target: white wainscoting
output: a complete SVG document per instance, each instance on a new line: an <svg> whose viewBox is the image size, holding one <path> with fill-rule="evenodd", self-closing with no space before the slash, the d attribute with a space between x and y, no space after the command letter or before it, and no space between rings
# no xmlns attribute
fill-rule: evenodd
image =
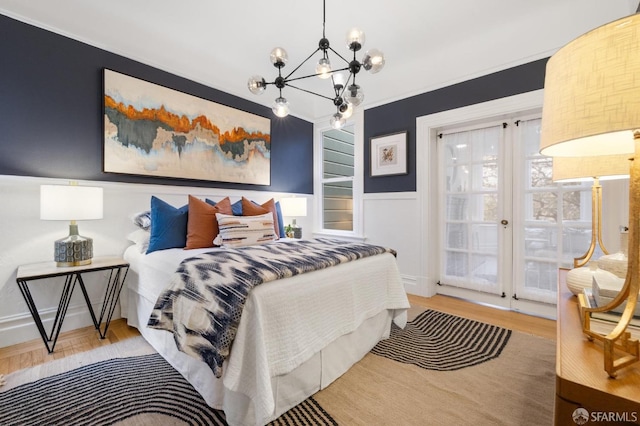
<svg viewBox="0 0 640 426"><path fill-rule="evenodd" d="M53 242L68 235L68 223L61 221L45 221L39 219L39 190L41 184L68 184L70 180L0 175L0 305L0 347L41 338L16 283L17 265L53 260ZM129 244L125 237L135 228L130 218L135 213L149 209L150 197L154 195L177 207L187 204L189 194L202 198L218 200L228 195L233 202L244 196L261 203L271 198L278 199L289 194L270 192L212 188L132 184L111 182L77 181L81 185L104 187L104 219L78 222L80 235L94 238L94 256L121 255ZM29 284L32 294L42 316L46 331L51 329L64 278L36 280ZM62 330L69 330L91 325L91 319L80 291L74 291ZM96 272L83 277L95 310L100 308L108 273ZM311 237L313 218L308 216L296 220L303 230L303 237ZM308 212L314 212L312 196L297 194L308 198ZM117 309L114 318L120 318Z"/></svg>
<svg viewBox="0 0 640 426"><path fill-rule="evenodd" d="M398 253L397 260L405 288L408 293L423 296L429 296L426 284L426 278L421 276L421 266L424 262L421 250L422 245L420 241L421 229L421 219L420 208L417 193L413 192L403 192L399 193L384 193L364 194L363 198L364 228L364 234L368 243L382 245L395 249Z"/></svg>

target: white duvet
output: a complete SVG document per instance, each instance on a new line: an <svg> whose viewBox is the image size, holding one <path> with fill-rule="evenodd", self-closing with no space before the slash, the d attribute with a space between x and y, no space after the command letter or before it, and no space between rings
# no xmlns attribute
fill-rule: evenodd
<svg viewBox="0 0 640 426"><path fill-rule="evenodd" d="M246 302L236 338L222 376L224 388L244 395L252 401L256 424L263 424L274 416L275 405L272 378L292 371L340 336L353 332L366 320L386 310L393 310L393 322L404 328L406 321L406 310L409 305L393 255L387 253L350 262L331 268L260 285L253 290ZM181 261L198 253L225 249L208 249L188 250L176 249L157 251L148 255L140 253L135 245L125 251L125 258L139 277L138 281L129 283L130 288L153 303Z"/></svg>

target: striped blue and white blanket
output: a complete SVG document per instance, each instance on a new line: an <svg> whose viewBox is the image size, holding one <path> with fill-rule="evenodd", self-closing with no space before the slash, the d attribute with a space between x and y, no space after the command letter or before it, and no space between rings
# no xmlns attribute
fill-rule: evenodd
<svg viewBox="0 0 640 426"><path fill-rule="evenodd" d="M148 327L171 331L179 350L205 362L212 370L216 377L221 377L223 362L227 359L238 328L243 308L249 293L254 287L267 282L329 267L354 260L389 252L396 254L393 250L379 246L361 243L350 243L330 239L320 238L313 240L299 240L213 251L186 259L180 264L169 285L159 296L148 322Z"/></svg>

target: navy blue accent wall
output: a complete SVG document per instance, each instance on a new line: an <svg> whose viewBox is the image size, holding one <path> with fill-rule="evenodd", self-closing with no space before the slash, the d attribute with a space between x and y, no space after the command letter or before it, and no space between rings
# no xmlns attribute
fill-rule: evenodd
<svg viewBox="0 0 640 426"><path fill-rule="evenodd" d="M276 191L313 194L313 124L291 116L281 119L274 116L269 108L109 52L0 15L0 174L90 180ZM120 175L102 172L103 117L102 112L102 68L107 68L271 119L271 186L266 186Z"/></svg>
<svg viewBox="0 0 640 426"><path fill-rule="evenodd" d="M422 116L541 89L544 85L545 68L548 58L546 58L429 92L367 110L364 114L364 153L365 157L364 186L364 193L395 192L416 191L416 118ZM398 132L408 131L408 174L404 175L384 177L370 177L370 138Z"/></svg>

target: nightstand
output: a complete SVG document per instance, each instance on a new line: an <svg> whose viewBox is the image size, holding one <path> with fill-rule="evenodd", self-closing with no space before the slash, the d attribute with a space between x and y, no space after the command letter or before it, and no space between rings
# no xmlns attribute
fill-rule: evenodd
<svg viewBox="0 0 640 426"><path fill-rule="evenodd" d="M78 283L82 291L94 325L99 334L101 339L105 338L116 305L129 268L129 263L118 257L95 257L89 265L66 267L58 267L54 261L22 265L18 267L16 279L18 285L45 345L49 353L53 353L76 283ZM55 317L50 334L46 332L28 285L29 281L33 281L53 277L66 277ZM82 275L99 271L110 271L104 298L99 318L96 317L89 298Z"/></svg>

